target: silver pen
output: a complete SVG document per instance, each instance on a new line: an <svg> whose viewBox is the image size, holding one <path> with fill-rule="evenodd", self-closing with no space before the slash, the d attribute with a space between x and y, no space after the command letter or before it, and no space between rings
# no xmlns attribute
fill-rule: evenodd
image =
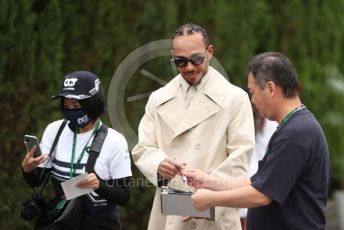
<svg viewBox="0 0 344 230"><path fill-rule="evenodd" d="M181 168L180 167L178 168L180 173L182 177L183 182L187 184L187 178L183 173ZM176 157L173 158L177 161L178 161Z"/></svg>

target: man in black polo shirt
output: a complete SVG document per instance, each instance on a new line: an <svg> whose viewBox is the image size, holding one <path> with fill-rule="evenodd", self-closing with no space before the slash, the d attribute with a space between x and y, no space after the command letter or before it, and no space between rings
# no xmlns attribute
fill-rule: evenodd
<svg viewBox="0 0 344 230"><path fill-rule="evenodd" d="M299 87L295 71L289 60L283 54L272 52L258 55L252 59L247 68L248 78L248 87L252 97L252 102L258 109L262 116L278 122L279 126L271 138L264 157L259 163L258 172L249 179L238 179L216 178L195 169L185 171L189 184L199 189L192 197L193 206L201 211L213 206L225 206L241 208L249 207L247 218L247 230L260 230L293 229L308 230L325 229L325 212L330 174L330 163L327 143L322 129L312 113L302 104L299 95Z"/></svg>

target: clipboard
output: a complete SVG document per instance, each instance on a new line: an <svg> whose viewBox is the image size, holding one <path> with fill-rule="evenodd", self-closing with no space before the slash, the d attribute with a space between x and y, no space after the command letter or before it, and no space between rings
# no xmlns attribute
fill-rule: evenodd
<svg viewBox="0 0 344 230"><path fill-rule="evenodd" d="M213 207L203 211L199 211L192 206L192 202L191 198L192 192L172 189L162 186L161 189L161 213L164 215L169 215L188 216L206 218L215 220L215 208Z"/></svg>

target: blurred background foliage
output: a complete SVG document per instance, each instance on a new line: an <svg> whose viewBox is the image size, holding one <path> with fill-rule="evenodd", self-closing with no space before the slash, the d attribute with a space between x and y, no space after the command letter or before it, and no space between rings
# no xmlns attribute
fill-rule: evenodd
<svg viewBox="0 0 344 230"><path fill-rule="evenodd" d="M0 141L0 229L30 229L30 224L22 221L19 215L21 204L30 194L31 190L22 182L20 164L26 152L23 142L23 134L28 133L35 134L40 138L48 122L61 118L58 103L50 101L50 97L59 91L59 85L64 74L80 69L89 70L97 74L102 80L106 90L118 65L135 49L149 42L164 39L169 39L178 26L188 22L199 24L206 28L215 47L215 56L225 69L232 83L246 89L246 78L244 70L247 63L254 54L267 51L279 51L287 55L295 65L302 87L302 99L305 105L310 108L322 125L328 141L333 165L333 176L330 191L344 187L344 115L344 22L342 14L344 10L344 0L292 0L288 1L270 0L259 0L231 1L221 0L207 1L169 0L165 1L141 0L104 0L100 1L44 0L1 0L0 5L0 118L1 122ZM121 209L121 219L124 229L145 229L148 221L154 189L143 182L132 188L133 194L129 204ZM135 131L144 110L147 97L132 103L123 101L123 109L129 121ZM154 90L161 86L151 81L134 76L124 87L127 96ZM143 67L166 81L173 77L168 56L163 60L152 60ZM134 177L139 178L143 177L133 164ZM110 126L109 116L105 115L103 119Z"/></svg>

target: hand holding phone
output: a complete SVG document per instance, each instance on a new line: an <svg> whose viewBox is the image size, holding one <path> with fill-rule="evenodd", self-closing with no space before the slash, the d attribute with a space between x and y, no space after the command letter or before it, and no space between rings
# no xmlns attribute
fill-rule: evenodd
<svg viewBox="0 0 344 230"><path fill-rule="evenodd" d="M33 155L34 158L39 157L42 153L40 147L39 142L37 138L37 137L30 135L24 135L24 142L26 146L27 150L28 153L35 145L36 147L36 149Z"/></svg>

